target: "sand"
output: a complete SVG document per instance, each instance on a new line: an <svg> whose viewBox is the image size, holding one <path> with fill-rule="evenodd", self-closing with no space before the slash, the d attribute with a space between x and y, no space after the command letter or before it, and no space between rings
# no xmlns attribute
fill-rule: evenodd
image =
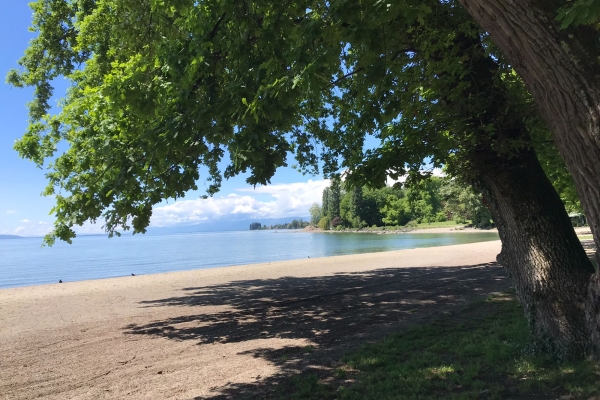
<svg viewBox="0 0 600 400"><path fill-rule="evenodd" d="M368 341L444 313L456 312L466 303L494 292L508 290L510 284L502 268L493 261L500 248L500 241L482 243L268 263L261 264L58 284L0 290L0 399L189 399L267 395L284 376L308 369L332 369L344 353Z"/></svg>

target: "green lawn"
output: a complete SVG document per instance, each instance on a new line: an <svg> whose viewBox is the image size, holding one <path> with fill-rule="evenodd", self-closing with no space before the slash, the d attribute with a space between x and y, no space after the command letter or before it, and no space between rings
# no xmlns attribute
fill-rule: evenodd
<svg viewBox="0 0 600 400"><path fill-rule="evenodd" d="M384 341L369 345L346 357L333 378L321 377L314 374L306 374L295 377L280 387L279 396L283 398L310 399L490 399L517 398L589 398L600 393L600 364L588 361L576 364L563 364L547 359L531 356L528 351L528 332L521 307L512 296L503 295L470 305L457 315L439 320L391 336Z"/></svg>
<svg viewBox="0 0 600 400"><path fill-rule="evenodd" d="M469 223L462 224L458 224L454 221L443 221L445 222L440 222L424 223L418 224L417 227L419 229L435 228L446 227L452 227L450 228L458 227L462 227Z"/></svg>

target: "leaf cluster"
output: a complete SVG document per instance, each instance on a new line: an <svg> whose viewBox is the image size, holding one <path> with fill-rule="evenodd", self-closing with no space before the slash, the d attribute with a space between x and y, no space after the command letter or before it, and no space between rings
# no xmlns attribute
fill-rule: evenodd
<svg viewBox="0 0 600 400"><path fill-rule="evenodd" d="M266 1L194 0L39 0L31 5L35 14L32 29L39 34L20 61L21 71L11 71L7 80L15 86L35 86L36 92L30 107L31 125L16 147L21 155L49 168L46 195L55 195L55 230L46 240L72 240L75 225L101 220L110 236L131 228L136 232L144 232L150 221L153 206L165 199L182 197L188 191L197 190L202 168L206 169L207 196L218 192L222 180L244 172L250 185L267 185L277 168L287 165L287 156L293 152L302 173L333 175L345 170L348 184L383 186L388 176L410 175L409 181L418 181L423 164L446 165L449 172L473 180L481 171L481 165L472 161L482 149L509 155L530 144L527 138L513 136L511 128L528 117L519 96L510 97L511 72L482 32L454 1L402 0L397 2L336 0L325 2L313 0ZM52 93L52 80L62 75L72 82L59 114L50 114L48 103ZM62 154L56 154L58 142L66 141L70 147ZM368 137L374 137L380 146L367 148Z"/></svg>

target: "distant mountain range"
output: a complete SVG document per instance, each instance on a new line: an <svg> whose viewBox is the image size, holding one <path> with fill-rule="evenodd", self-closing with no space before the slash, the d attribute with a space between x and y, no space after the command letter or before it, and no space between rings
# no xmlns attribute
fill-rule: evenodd
<svg viewBox="0 0 600 400"><path fill-rule="evenodd" d="M0 235L0 240L3 239L19 239L23 238L21 236L13 235Z"/></svg>
<svg viewBox="0 0 600 400"><path fill-rule="evenodd" d="M309 216L302 217L268 218L247 219L231 221L215 221L192 225L184 225L169 227L149 227L146 234L151 235L156 235L178 233L206 232L225 231L238 231L249 230L250 223L259 222L263 225L267 226L292 222L294 219L298 220L302 219L304 221L310 220ZM5 239L21 239L25 237L14 235L0 235L0 240ZM106 236L106 234L81 234L77 236ZM125 235L132 234L129 232L124 232Z"/></svg>
<svg viewBox="0 0 600 400"><path fill-rule="evenodd" d="M215 221L192 225L168 227L149 227L146 234L184 233L197 232L224 231L234 231L249 230L250 223L259 222L263 225L267 225L267 226L292 222L294 219L299 220L301 219L305 221L309 220L310 216L305 216L301 217L269 218L246 219L233 221Z"/></svg>

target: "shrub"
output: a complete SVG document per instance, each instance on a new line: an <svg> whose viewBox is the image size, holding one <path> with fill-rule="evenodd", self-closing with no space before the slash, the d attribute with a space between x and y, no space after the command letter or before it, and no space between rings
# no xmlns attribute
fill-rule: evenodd
<svg viewBox="0 0 600 400"><path fill-rule="evenodd" d="M409 221L405 226L405 228L415 228L416 230L418 223L418 222L413 220L411 221Z"/></svg>
<svg viewBox="0 0 600 400"><path fill-rule="evenodd" d="M331 226L334 228L336 228L342 224L343 223L342 219L338 216L337 216L333 218L331 222Z"/></svg>
<svg viewBox="0 0 600 400"><path fill-rule="evenodd" d="M443 222L447 221L447 218L445 213L440 211L441 212L436 213L435 218L435 222Z"/></svg>
<svg viewBox="0 0 600 400"><path fill-rule="evenodd" d="M455 215L454 214L453 219L457 224L463 224L467 223L467 220L463 217L459 215Z"/></svg>
<svg viewBox="0 0 600 400"><path fill-rule="evenodd" d="M329 217L326 216L322 218L321 219L318 223L318 227L324 230L329 230L330 228L330 221Z"/></svg>

